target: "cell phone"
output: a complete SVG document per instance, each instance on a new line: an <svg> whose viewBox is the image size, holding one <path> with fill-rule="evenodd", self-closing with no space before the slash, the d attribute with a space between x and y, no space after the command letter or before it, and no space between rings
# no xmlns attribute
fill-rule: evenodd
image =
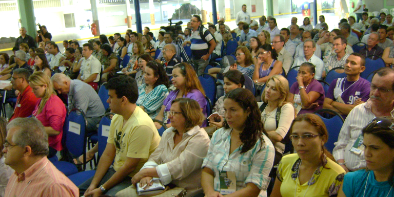
<svg viewBox="0 0 394 197"><path fill-rule="evenodd" d="M213 121L216 122L221 122L221 116L216 112L212 114L207 118L210 119L212 115L213 118Z"/></svg>

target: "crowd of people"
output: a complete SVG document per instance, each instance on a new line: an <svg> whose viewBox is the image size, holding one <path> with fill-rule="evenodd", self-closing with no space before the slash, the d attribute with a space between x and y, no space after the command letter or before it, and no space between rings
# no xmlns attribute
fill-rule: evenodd
<svg viewBox="0 0 394 197"><path fill-rule="evenodd" d="M394 28L391 14L382 13L376 18L361 12L356 5L356 15L340 20L338 28L328 29L324 15L319 16L319 23L313 26L307 16L299 27L297 17L292 17L290 27L279 29L275 17L260 17L258 22L251 19L246 6L242 4L242 9L236 16L237 29L231 30L222 17L217 25L209 24L205 28L199 15L193 15L184 31L161 27L156 39L149 27L145 27L143 34L127 30L125 34L117 33L109 37L102 35L80 46L77 40L63 40L64 51L60 51L45 26L40 26L40 32L35 39L26 34L26 29L22 27L14 48L14 55L10 57L5 53L0 53L0 80L10 80L11 84L4 88L3 96L16 98L15 108L9 120L0 119L0 196L138 196L139 188L147 189L157 180L168 188L160 195L174 195L174 191L186 192L185 196L207 197L234 196L394 196L394 127L394 71L391 67L394 63ZM83 112L86 118L86 136L96 134L99 122L107 112L112 113L107 143L98 163L94 176L77 186L56 168L49 159L67 150L62 141L67 113L75 109ZM345 119L332 153L324 147L331 135L322 119L313 113L320 109L328 109ZM208 74L216 79L218 92L211 115L205 89L197 76ZM381 59L387 66L373 72L370 81L360 76L366 68L366 59ZM91 161L99 150L97 144L84 155L73 155L69 162L79 165ZM345 76L333 80L325 91L321 82L333 70ZM107 109L97 92L103 86L108 90ZM236 46L232 55L222 50L230 41ZM295 69L298 74L291 85L285 75ZM258 93L254 94L245 86L249 83L254 84ZM188 46L192 52L190 57L184 52ZM294 147L285 155L286 146ZM207 65L220 65L206 70ZM216 59L222 57L220 64ZM361 47L354 51L356 45Z"/></svg>

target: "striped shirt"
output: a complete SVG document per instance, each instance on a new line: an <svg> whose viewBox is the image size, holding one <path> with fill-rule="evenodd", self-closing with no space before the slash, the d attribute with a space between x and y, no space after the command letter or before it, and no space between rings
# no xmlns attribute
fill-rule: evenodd
<svg viewBox="0 0 394 197"><path fill-rule="evenodd" d="M344 68L346 61L350 54L346 53L345 54L339 61L337 58L337 54L333 55L330 56L327 60L324 65L324 69L326 72L327 73L332 69L337 68L339 67Z"/></svg>
<svg viewBox="0 0 394 197"><path fill-rule="evenodd" d="M221 128L214 133L210 143L207 155L204 160L202 167L206 167L210 169L215 173L214 180L214 191L220 191L220 184L219 173L225 171L230 171L235 172L236 180L236 190L239 190L245 187L247 183L254 183L261 191L259 196L266 196L266 190L271 179L269 176L273 163L275 152L274 146L267 136L263 135L262 137L264 141L263 144L259 139L256 143L250 150L245 153L241 154L242 146L239 147L230 154L231 128L227 129Z"/></svg>
<svg viewBox="0 0 394 197"><path fill-rule="evenodd" d="M237 70L241 72L243 74L245 74L251 78L253 77L254 69L255 71L255 67L252 63L252 65L245 67L243 67L239 65L237 65Z"/></svg>
<svg viewBox="0 0 394 197"><path fill-rule="evenodd" d="M168 93L168 90L166 86L162 84L157 86L150 92L146 94L145 90L146 86L146 84L141 85L143 86L139 86L139 96L137 102L136 101L137 106L141 106L144 107L146 113L153 119L156 117L161 109L161 107L163 104L163 102L166 97Z"/></svg>
<svg viewBox="0 0 394 197"><path fill-rule="evenodd" d="M27 170L20 174L16 172L10 177L5 193L5 197L23 196L34 197L48 196L59 197L79 196L79 189L61 172L48 160L46 156L41 159L28 168Z"/></svg>
<svg viewBox="0 0 394 197"><path fill-rule="evenodd" d="M366 126L372 119L376 117L371 110L371 104L372 104L370 100L366 101L368 102L356 106L351 111L347 117L339 133L338 140L335 144L335 148L333 150L333 155L336 160L343 159L345 160L345 164L348 169L352 171L358 170L358 169L366 167L366 162L364 156L364 152L358 155L350 151L358 137L362 134L362 128ZM391 116L394 117L394 110L391 111Z"/></svg>
<svg viewBox="0 0 394 197"><path fill-rule="evenodd" d="M209 46L207 42L209 42L214 38L210 32L205 28L201 26L196 31L192 31L190 39L191 43L191 47L193 58L194 59L201 59L201 57L209 53ZM203 28L203 32L204 32L203 36L205 37L206 42L201 38L200 33L200 28Z"/></svg>

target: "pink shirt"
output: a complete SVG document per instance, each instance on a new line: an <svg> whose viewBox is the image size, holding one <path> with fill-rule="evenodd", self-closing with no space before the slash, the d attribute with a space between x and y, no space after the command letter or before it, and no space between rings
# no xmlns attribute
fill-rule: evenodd
<svg viewBox="0 0 394 197"><path fill-rule="evenodd" d="M41 113L37 115L37 113L41 100L40 98L33 112L33 116L34 116L39 120L40 120L44 127L51 127L55 130L60 132L58 135L50 136L49 135L48 140L49 146L53 148L58 151L62 150L61 139L62 141L63 126L65 121L66 115L66 110L65 106L59 97L55 95L51 95L49 99L47 101Z"/></svg>
<svg viewBox="0 0 394 197"><path fill-rule="evenodd" d="M42 159L32 165L27 170L20 174L16 172L11 176L8 182L5 193L5 197L23 196L34 197L50 196L57 197L75 197L79 196L79 190L75 184L71 181L61 172L44 156Z"/></svg>

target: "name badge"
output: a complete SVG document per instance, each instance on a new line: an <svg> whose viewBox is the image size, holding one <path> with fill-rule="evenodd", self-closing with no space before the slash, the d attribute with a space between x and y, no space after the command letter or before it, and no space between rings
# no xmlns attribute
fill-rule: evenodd
<svg viewBox="0 0 394 197"><path fill-rule="evenodd" d="M355 142L350 150L353 153L357 155L361 155L361 152L362 154L364 150L363 141L363 137L361 133Z"/></svg>
<svg viewBox="0 0 394 197"><path fill-rule="evenodd" d="M356 91L355 94L356 95L360 95L360 91Z"/></svg>

